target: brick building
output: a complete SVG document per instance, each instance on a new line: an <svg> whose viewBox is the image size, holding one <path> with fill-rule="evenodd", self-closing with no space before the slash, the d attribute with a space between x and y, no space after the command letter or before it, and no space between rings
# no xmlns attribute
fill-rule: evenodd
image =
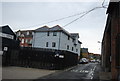
<svg viewBox="0 0 120 81"><path fill-rule="evenodd" d="M119 76L120 78L120 73L119 75L120 71L120 1L116 2L110 2L109 6L107 10L107 12L108 16L106 25L103 38L102 43L102 67L103 67L105 72L110 72L112 76L112 79L118 79Z"/></svg>
<svg viewBox="0 0 120 81"><path fill-rule="evenodd" d="M20 46L23 47L32 47L32 42L34 31L35 30L18 30L16 33L17 36L21 42L20 41Z"/></svg>
<svg viewBox="0 0 120 81"><path fill-rule="evenodd" d="M85 58L89 59L89 55L88 48L81 48L81 58Z"/></svg>

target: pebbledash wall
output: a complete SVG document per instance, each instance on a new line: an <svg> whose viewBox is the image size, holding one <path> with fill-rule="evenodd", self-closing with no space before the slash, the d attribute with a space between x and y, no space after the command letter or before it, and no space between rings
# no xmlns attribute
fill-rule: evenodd
<svg viewBox="0 0 120 81"><path fill-rule="evenodd" d="M77 39L79 38L79 34L77 33L69 33L58 25L55 26L51 28L49 28L46 26L36 29L34 34L33 39L32 47L43 48L55 49L59 50L63 50L72 52L79 55L77 56L81 56L80 55L81 42Z"/></svg>

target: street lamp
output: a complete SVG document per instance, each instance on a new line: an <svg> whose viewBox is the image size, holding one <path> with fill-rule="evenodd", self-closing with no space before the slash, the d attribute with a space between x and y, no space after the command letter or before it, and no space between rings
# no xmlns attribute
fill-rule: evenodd
<svg viewBox="0 0 120 81"><path fill-rule="evenodd" d="M101 44L103 42L97 41L97 43ZM99 49L100 51L100 48Z"/></svg>
<svg viewBox="0 0 120 81"><path fill-rule="evenodd" d="M98 43L101 43L99 40Z"/></svg>

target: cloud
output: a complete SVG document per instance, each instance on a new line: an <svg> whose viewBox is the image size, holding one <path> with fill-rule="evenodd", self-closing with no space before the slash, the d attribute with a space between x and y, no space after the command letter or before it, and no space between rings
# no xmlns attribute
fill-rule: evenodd
<svg viewBox="0 0 120 81"><path fill-rule="evenodd" d="M102 2L102 0L2 0L2 2Z"/></svg>

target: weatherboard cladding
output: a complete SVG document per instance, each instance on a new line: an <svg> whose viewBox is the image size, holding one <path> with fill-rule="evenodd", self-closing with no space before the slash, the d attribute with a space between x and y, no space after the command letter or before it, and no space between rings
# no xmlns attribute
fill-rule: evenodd
<svg viewBox="0 0 120 81"><path fill-rule="evenodd" d="M1 33L0 38L0 46L2 46L0 49L3 51L7 51L9 49L14 49L12 50L20 48L19 47L19 42L20 42L17 38L16 40L16 35L8 25L4 26L0 26L0 35Z"/></svg>
<svg viewBox="0 0 120 81"><path fill-rule="evenodd" d="M0 26L0 30L2 30L0 32L7 34L13 35L14 37L14 39L16 39L16 35L11 29L8 25L4 25L6 26Z"/></svg>

